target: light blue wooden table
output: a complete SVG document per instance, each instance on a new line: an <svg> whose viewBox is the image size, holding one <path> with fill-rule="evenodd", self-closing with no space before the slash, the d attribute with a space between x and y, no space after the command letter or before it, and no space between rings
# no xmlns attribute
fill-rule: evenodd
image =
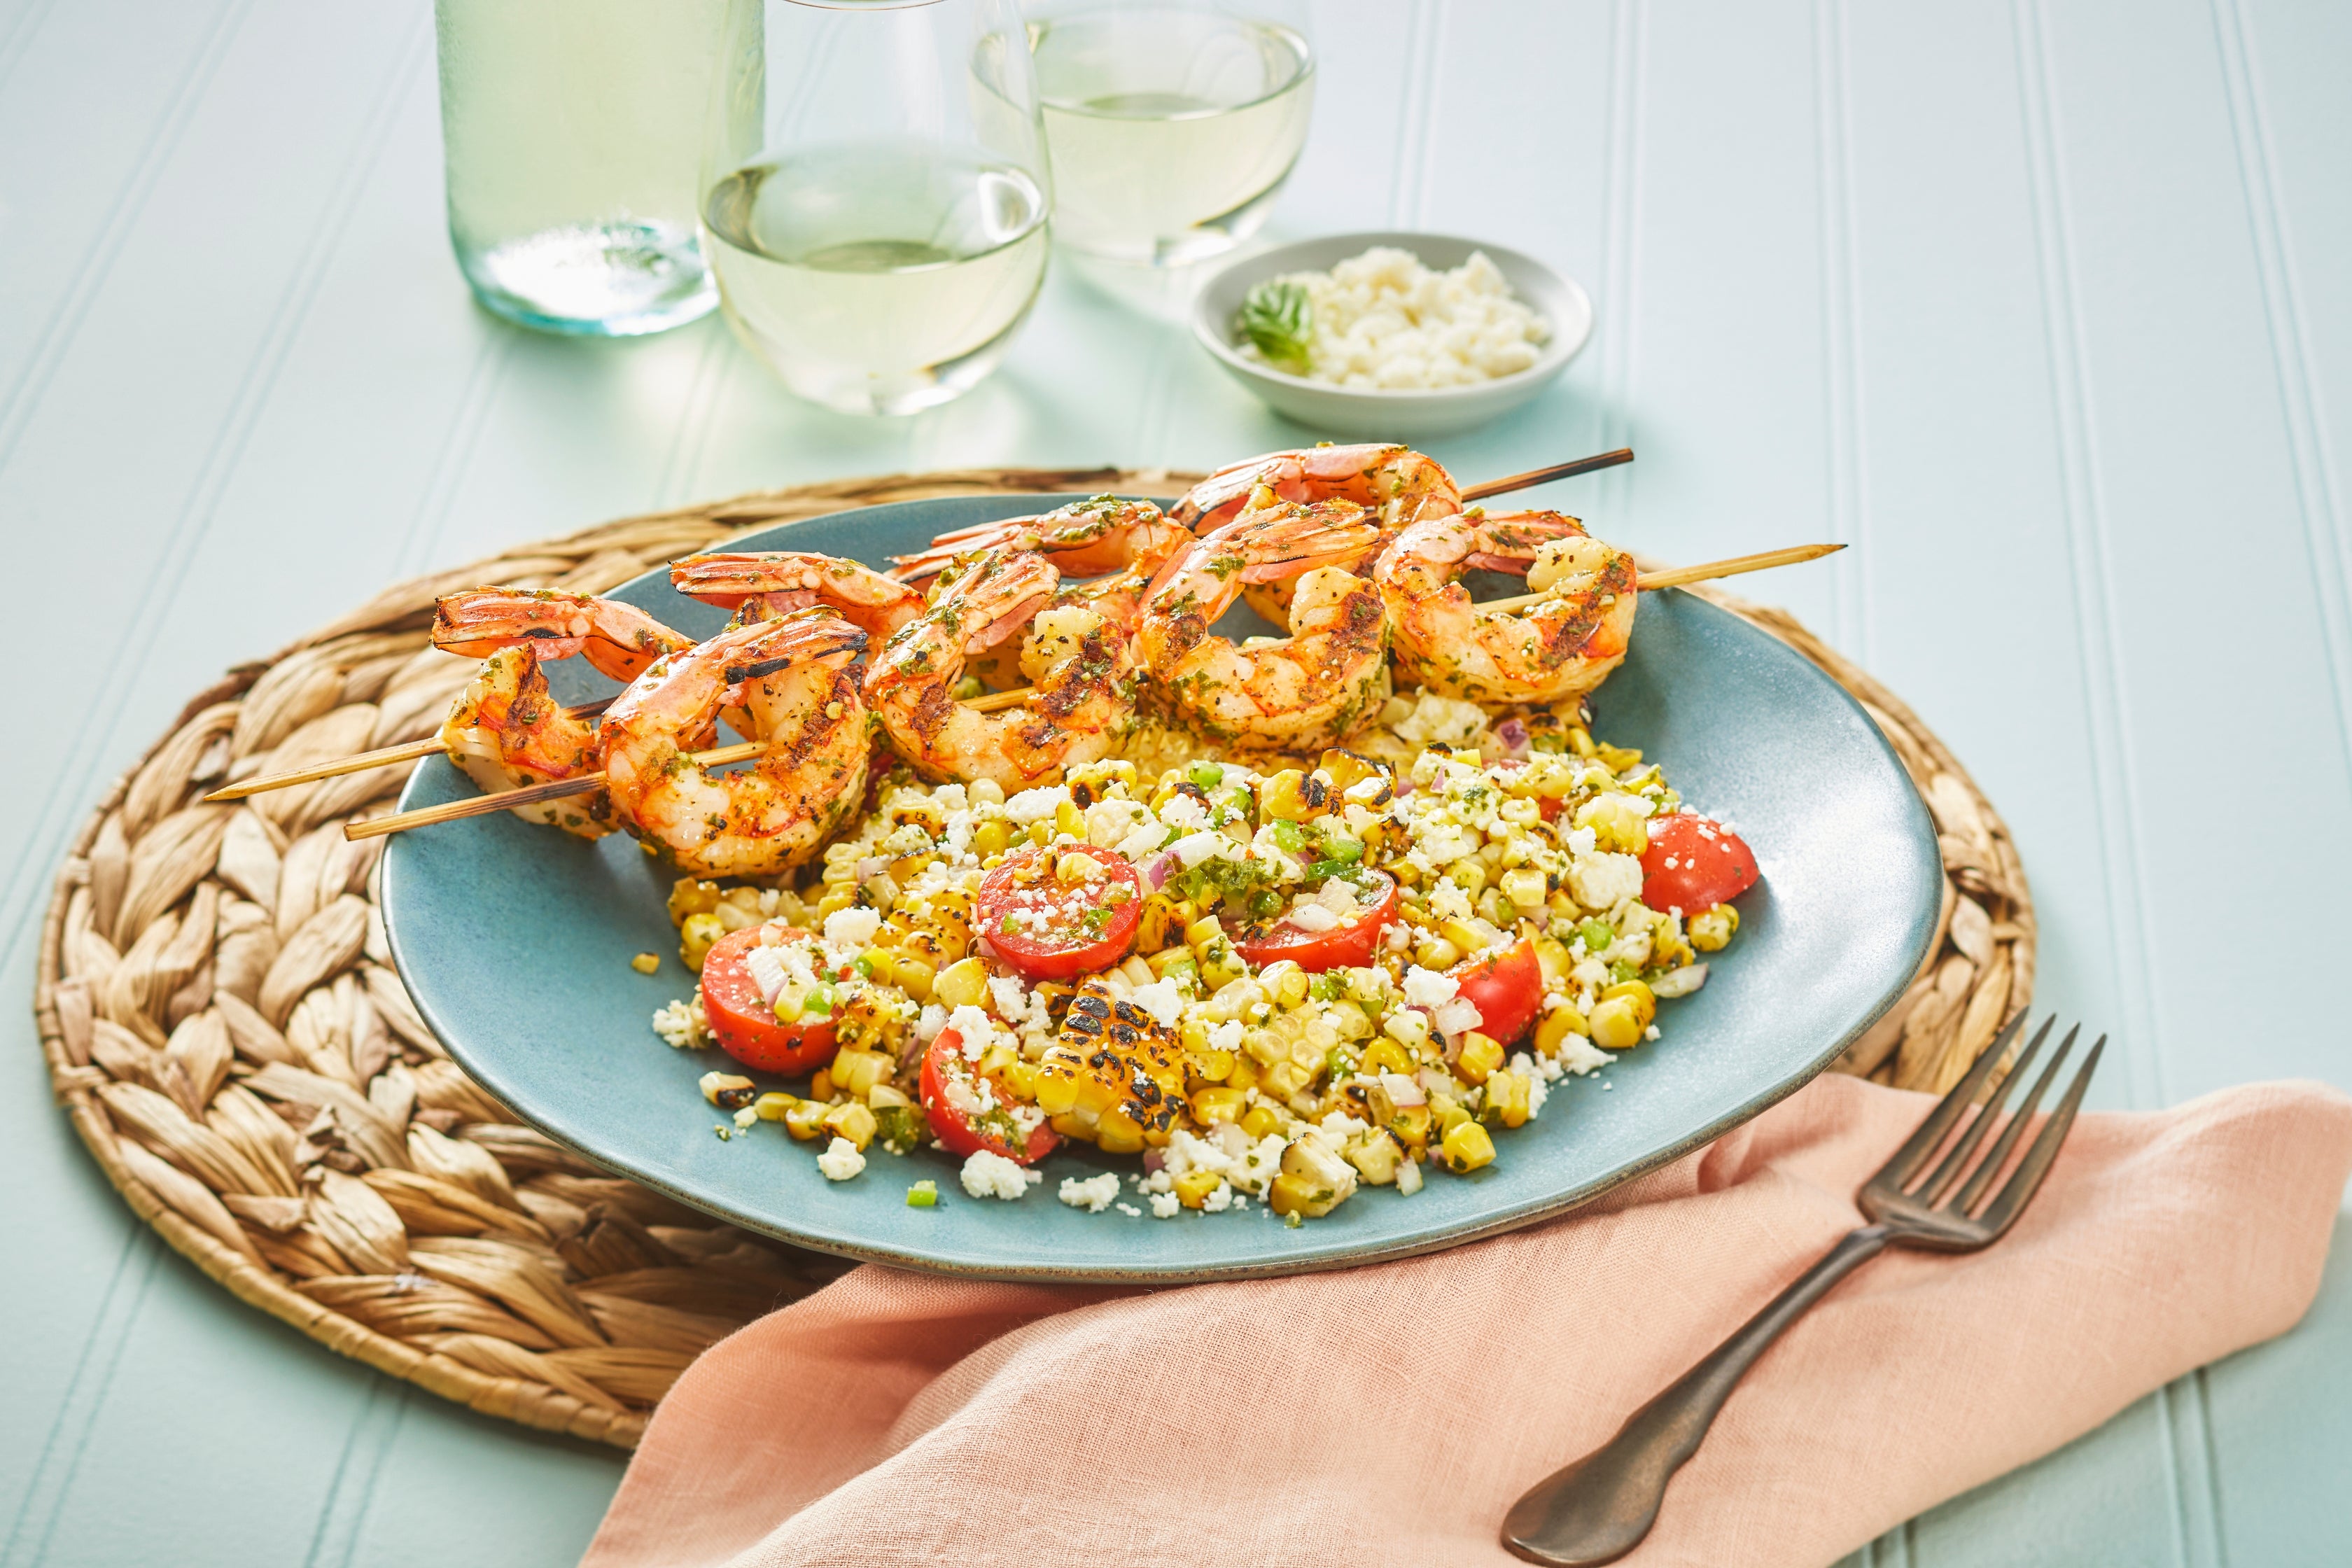
<svg viewBox="0 0 2352 1568"><path fill-rule="evenodd" d="M1417 226L1485 236L1552 258L1592 289L1601 324L1564 384L1519 417L1435 450L1462 475L1492 475L1632 441L1640 464L1547 495L1624 543L1685 561L1829 535L1857 548L1768 588L1904 694L1968 762L2017 832L2043 920L2042 1001L2118 1033L2105 1102L2154 1107L2241 1079L2305 1074L2352 1085L2337 964L2352 842L2352 616L2344 510L2352 445L2352 7L2331 0L2074 0L1945 5L1360 0L1321 6L1322 96L1281 230ZM429 8L420 0L0 0L0 534L17 605L0 815L0 1564L534 1564L572 1561L620 1475L620 1457L483 1420L331 1356L215 1289L131 1220L48 1103L28 1013L37 918L66 837L100 790L222 666L266 652L404 575L649 507L818 477L972 464L1203 464L1297 441L1170 329L1058 275L1002 374L962 402L908 423L851 422L793 403L710 322L649 342L583 345L515 332L471 310L444 244ZM2347 1563L2352 1546L2352 1249L2341 1246L2319 1307L2296 1332L2166 1388L2068 1449L1918 1520L1864 1553L1874 1564Z"/></svg>

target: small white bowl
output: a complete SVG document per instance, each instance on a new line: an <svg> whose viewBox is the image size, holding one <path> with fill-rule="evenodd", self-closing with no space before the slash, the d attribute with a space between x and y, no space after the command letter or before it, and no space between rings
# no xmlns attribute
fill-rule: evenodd
<svg viewBox="0 0 2352 1568"><path fill-rule="evenodd" d="M1479 426L1529 401L1555 380L1591 337L1594 316L1590 298L1576 282L1522 252L1465 238L1424 233L1381 231L1332 236L1276 247L1234 260L1203 282L1192 306L1194 335L1229 374L1280 414L1328 435L1368 438L1419 437L1454 434ZM1279 274L1324 270L1374 246L1405 248L1432 269L1451 269L1482 250L1504 274L1514 294L1545 316L1552 331L1534 366L1517 374L1474 384L1429 390L1360 389L1291 375L1244 356L1237 345L1234 320L1250 289Z"/></svg>

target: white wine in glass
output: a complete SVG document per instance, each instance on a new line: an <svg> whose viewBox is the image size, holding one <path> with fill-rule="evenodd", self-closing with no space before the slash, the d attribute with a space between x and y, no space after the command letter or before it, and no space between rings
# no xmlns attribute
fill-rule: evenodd
<svg viewBox="0 0 2352 1568"><path fill-rule="evenodd" d="M906 416L961 395L996 368L1036 299L1047 266L1052 195L1030 51L1015 0L728 0L726 60L712 105L699 228L730 327L794 394L844 413Z"/></svg>
<svg viewBox="0 0 2352 1568"><path fill-rule="evenodd" d="M1262 226L1306 139L1313 103L1313 61L1303 23L1194 5L1143 4L1050 12L1031 24L1030 33L1055 181L1056 237L1074 250L1108 259L1160 267L1186 266L1230 249Z"/></svg>
<svg viewBox="0 0 2352 1568"><path fill-rule="evenodd" d="M950 399L988 373L1036 298L1047 258L1046 197L1026 170L918 142L821 147L738 169L715 185L705 201L704 226L729 320L797 395L847 413L905 414Z"/></svg>

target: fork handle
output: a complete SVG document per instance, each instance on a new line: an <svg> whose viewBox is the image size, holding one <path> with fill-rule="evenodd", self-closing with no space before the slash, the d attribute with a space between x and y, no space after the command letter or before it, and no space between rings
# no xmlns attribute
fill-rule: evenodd
<svg viewBox="0 0 2352 1568"><path fill-rule="evenodd" d="M1812 1267L1675 1383L1633 1414L1606 1444L1552 1475L1517 1500L1504 1521L1502 1544L1526 1561L1572 1568L1613 1562L1636 1547L1653 1527L1669 1479L1693 1456L1733 1388L1762 1352L1840 1279L1888 1246L1891 1231L1880 1224L1851 1231Z"/></svg>

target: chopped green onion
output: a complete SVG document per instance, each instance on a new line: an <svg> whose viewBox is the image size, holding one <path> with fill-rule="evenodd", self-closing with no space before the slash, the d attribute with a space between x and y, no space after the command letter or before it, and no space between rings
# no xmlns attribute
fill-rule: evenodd
<svg viewBox="0 0 2352 1568"><path fill-rule="evenodd" d="M1188 772L1189 782L1202 789L1213 788L1223 781L1223 771L1221 765L1213 762L1193 762Z"/></svg>

